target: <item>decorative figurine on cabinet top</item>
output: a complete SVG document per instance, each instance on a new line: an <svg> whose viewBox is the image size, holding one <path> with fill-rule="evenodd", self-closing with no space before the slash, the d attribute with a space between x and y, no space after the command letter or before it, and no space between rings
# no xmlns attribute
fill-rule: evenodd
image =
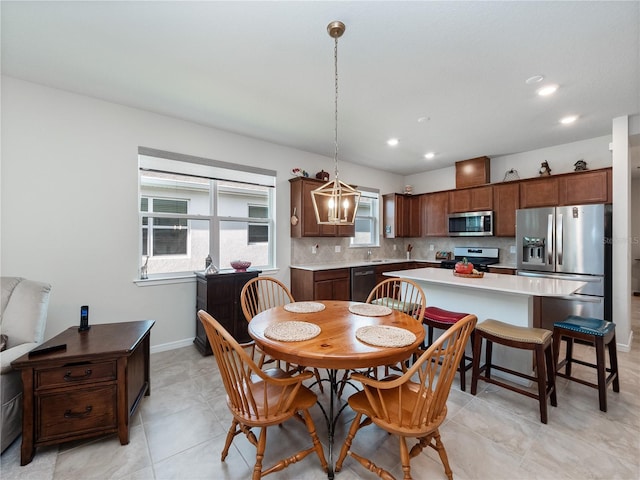
<svg viewBox="0 0 640 480"><path fill-rule="evenodd" d="M321 172L316 173L315 178L327 182L325 181L329 181L329 173L324 171L324 170L319 171Z"/></svg>
<svg viewBox="0 0 640 480"><path fill-rule="evenodd" d="M574 171L583 171L588 170L587 163L583 160L578 160L574 165L575 168Z"/></svg>
<svg viewBox="0 0 640 480"><path fill-rule="evenodd" d="M549 176L551 173L551 169L547 161L545 159L545 161L541 163L541 168L540 166L539 172L540 176Z"/></svg>

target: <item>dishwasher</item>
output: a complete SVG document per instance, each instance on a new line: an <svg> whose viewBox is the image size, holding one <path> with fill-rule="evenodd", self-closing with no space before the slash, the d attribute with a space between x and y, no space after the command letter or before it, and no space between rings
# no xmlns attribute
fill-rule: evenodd
<svg viewBox="0 0 640 480"><path fill-rule="evenodd" d="M376 279L375 266L363 266L359 267L351 267L351 301L365 302L369 294L376 285Z"/></svg>

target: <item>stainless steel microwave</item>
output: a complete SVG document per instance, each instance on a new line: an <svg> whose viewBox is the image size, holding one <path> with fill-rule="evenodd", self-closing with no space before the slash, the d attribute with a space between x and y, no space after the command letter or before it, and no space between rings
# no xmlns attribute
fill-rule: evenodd
<svg viewBox="0 0 640 480"><path fill-rule="evenodd" d="M480 211L476 212L469 212L448 214L448 232L449 236L493 236L493 211Z"/></svg>

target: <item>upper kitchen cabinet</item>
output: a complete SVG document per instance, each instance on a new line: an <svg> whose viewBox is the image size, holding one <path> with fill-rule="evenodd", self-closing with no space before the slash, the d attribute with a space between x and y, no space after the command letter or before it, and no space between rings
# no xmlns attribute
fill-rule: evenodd
<svg viewBox="0 0 640 480"><path fill-rule="evenodd" d="M420 207L420 196L407 195L392 193L383 195L383 214L384 238L417 237L421 236Z"/></svg>
<svg viewBox="0 0 640 480"><path fill-rule="evenodd" d="M290 180L291 202L291 211L292 217L290 233L292 238L311 237L351 237L355 235L355 226L351 225L345 226L321 225L317 223L311 195L311 191L321 186L326 182L320 180L304 177L295 177ZM325 217L328 213L325 205L318 205L320 215Z"/></svg>
<svg viewBox="0 0 640 480"><path fill-rule="evenodd" d="M561 206L581 204L611 203L612 194L611 189L611 167L592 171L575 172L552 176L543 177L533 180L526 180L520 181L520 208L529 208L551 206Z"/></svg>
<svg viewBox="0 0 640 480"><path fill-rule="evenodd" d="M420 195L420 205L422 225L422 236L448 236L448 202L449 196L447 191L439 192Z"/></svg>
<svg viewBox="0 0 640 480"><path fill-rule="evenodd" d="M475 211L486 211L493 210L493 186L484 186L482 187L469 188L454 190L450 191L448 201L450 213L455 213Z"/></svg>
<svg viewBox="0 0 640 480"><path fill-rule="evenodd" d="M606 169L580 172L559 177L559 205L589 204L598 203L611 203L609 183L610 180L611 168Z"/></svg>
<svg viewBox="0 0 640 480"><path fill-rule="evenodd" d="M490 158L486 156L484 156L461 161L455 162L456 174L456 188L460 189L468 187L484 185L490 183Z"/></svg>
<svg viewBox="0 0 640 480"><path fill-rule="evenodd" d="M515 236L516 216L516 210L520 207L519 196L519 182L511 182L509 183L497 184L493 186L493 203L495 207L494 212L494 236L502 236L511 237Z"/></svg>
<svg viewBox="0 0 640 480"><path fill-rule="evenodd" d="M555 176L548 176L530 180L524 180L520 182L520 208L533 208L551 206L557 206L559 201L558 184L558 178Z"/></svg>

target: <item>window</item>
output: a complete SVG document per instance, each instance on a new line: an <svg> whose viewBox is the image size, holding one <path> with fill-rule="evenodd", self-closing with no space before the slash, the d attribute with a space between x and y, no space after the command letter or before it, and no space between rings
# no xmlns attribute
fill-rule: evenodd
<svg viewBox="0 0 640 480"><path fill-rule="evenodd" d="M355 222L355 236L351 238L350 244L355 247L360 246L379 246L379 193L365 190L361 190L361 196L358 207Z"/></svg>
<svg viewBox="0 0 640 480"><path fill-rule="evenodd" d="M248 224L248 238L247 243L250 245L254 244L267 243L269 238L269 229L268 224L254 223ZM248 217L253 218L259 218L264 219L268 218L268 207L261 205L248 205Z"/></svg>
<svg viewBox="0 0 640 480"><path fill-rule="evenodd" d="M275 171L266 170L154 150L141 147L139 151L139 202L141 258L140 265L147 264L148 278L204 270L206 257L210 254L215 265L222 269L228 269L232 260L239 259L251 261L253 267L265 269L275 266L274 210Z"/></svg>
<svg viewBox="0 0 640 480"><path fill-rule="evenodd" d="M142 220L142 254L156 257L163 255L188 255L188 220L183 218L159 218L144 216ZM141 212L170 213L186 214L188 209L188 201L177 199L168 199L141 197Z"/></svg>

